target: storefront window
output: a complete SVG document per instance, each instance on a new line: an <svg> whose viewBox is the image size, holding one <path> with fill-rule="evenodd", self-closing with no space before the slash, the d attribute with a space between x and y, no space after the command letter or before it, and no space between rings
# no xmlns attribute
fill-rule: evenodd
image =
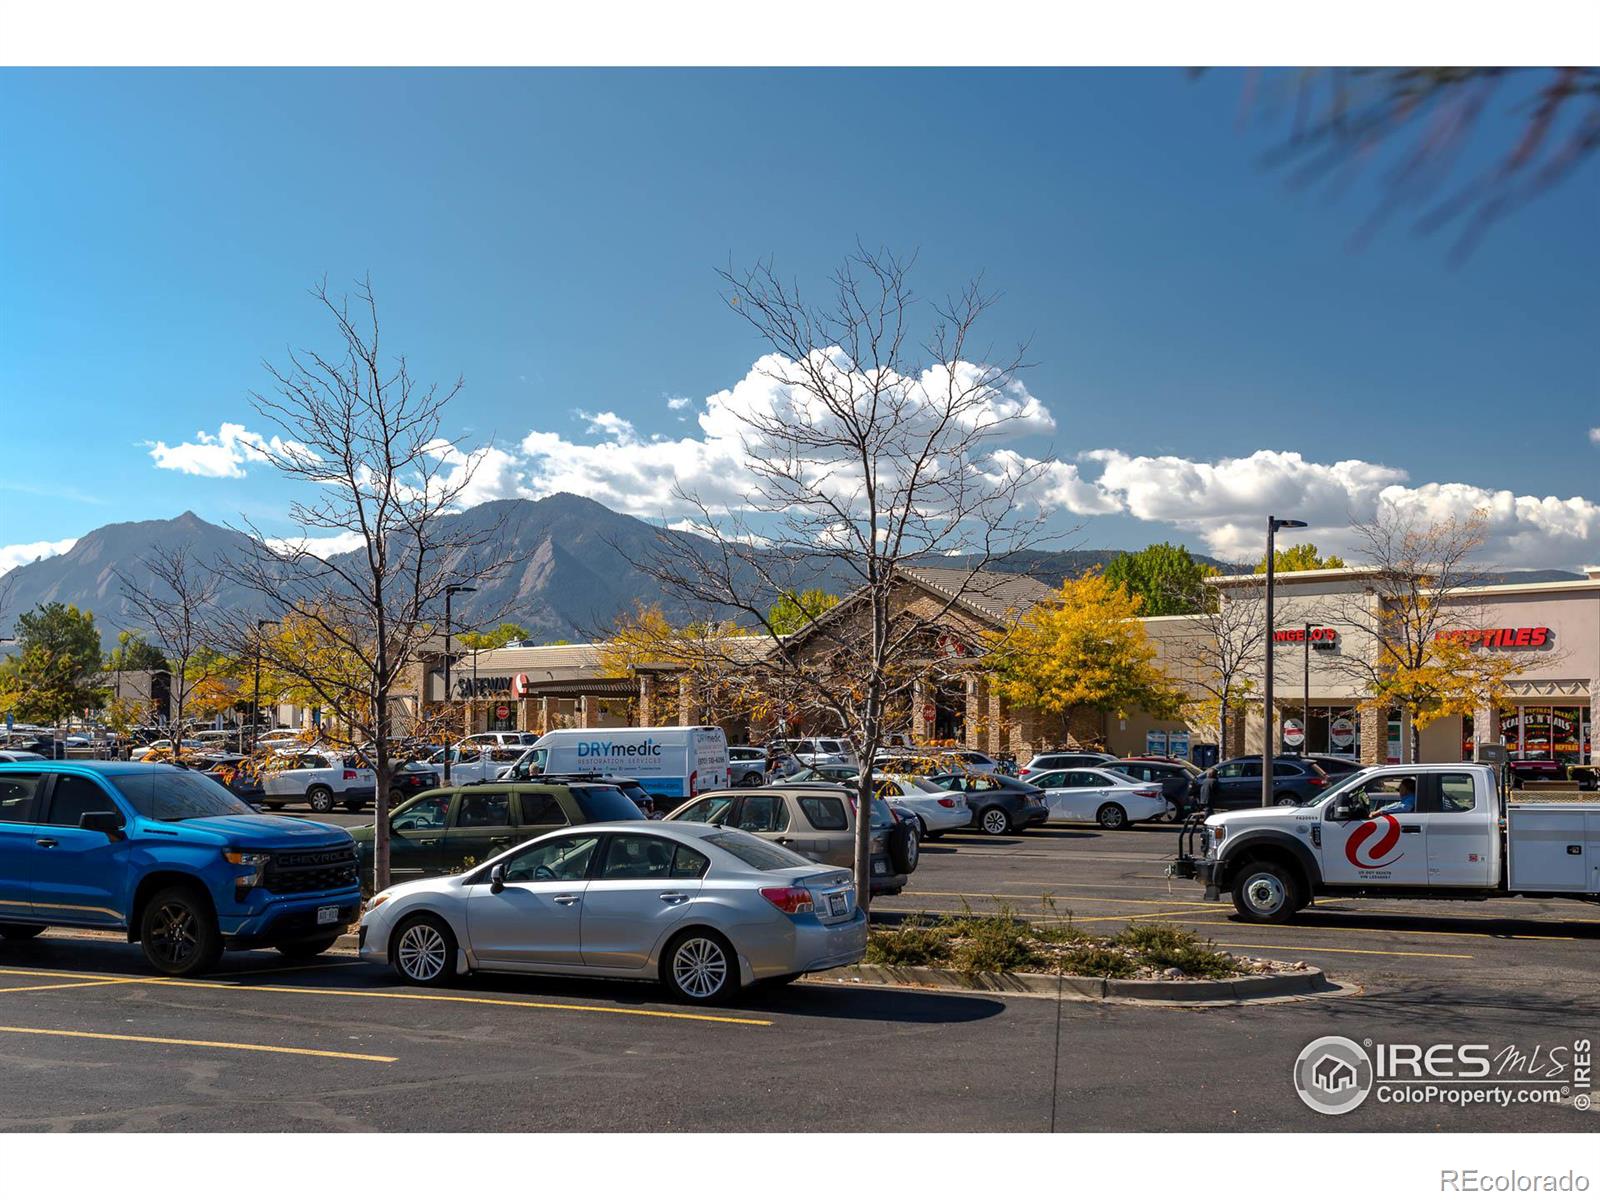
<svg viewBox="0 0 1600 1200"><path fill-rule="evenodd" d="M1585 705L1524 705L1501 713L1501 733L1509 753L1517 757L1532 758L1550 758L1563 763L1589 762L1591 754L1591 708Z"/></svg>
<svg viewBox="0 0 1600 1200"><path fill-rule="evenodd" d="M1299 747L1286 747L1291 753L1300 749L1309 754L1329 754L1359 758L1359 714L1355 708L1344 706L1322 706L1312 705L1307 719L1299 708L1287 708L1283 710L1286 720L1304 720L1306 735L1303 745Z"/></svg>

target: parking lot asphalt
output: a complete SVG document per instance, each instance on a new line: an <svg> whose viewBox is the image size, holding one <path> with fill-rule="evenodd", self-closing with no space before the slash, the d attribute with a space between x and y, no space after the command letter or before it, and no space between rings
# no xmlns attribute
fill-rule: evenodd
<svg viewBox="0 0 1600 1200"><path fill-rule="evenodd" d="M110 937L46 936L0 949L0 1130L836 1130L868 1127L886 1130L1596 1130L1596 1114L1556 1105L1450 1107L1367 1103L1345 1117L1324 1117L1302 1106L1290 1083L1293 1060L1307 1042L1330 1033L1383 1042L1473 1041L1532 1049L1600 1033L1599 909L1573 903L1321 903L1287 927L1245 926L1190 884L1169 884L1160 871L1176 833L1162 826L1113 833L1055 827L1005 839L956 834L930 844L907 892L878 902L880 919L1004 903L1035 914L1049 891L1058 916L1110 931L1150 917L1187 924L1228 949L1314 963L1353 987L1349 993L1291 1002L1197 1009L807 984L749 994L735 1009L682 1008L653 987L527 977L469 977L448 989L409 989L384 970L339 954L296 968L269 952L227 955L220 974L197 982L153 978L137 949Z"/></svg>

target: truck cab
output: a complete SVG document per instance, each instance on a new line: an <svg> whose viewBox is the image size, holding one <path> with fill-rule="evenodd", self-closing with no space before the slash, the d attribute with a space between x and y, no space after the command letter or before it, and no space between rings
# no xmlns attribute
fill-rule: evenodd
<svg viewBox="0 0 1600 1200"><path fill-rule="evenodd" d="M1320 895L1482 899L1494 895L1559 895L1592 899L1600 888L1600 805L1504 805L1495 769L1486 763L1384 765L1359 772L1310 805L1227 812L1186 825L1171 875L1205 882L1208 900L1229 892L1240 915L1251 921L1282 922Z"/></svg>
<svg viewBox="0 0 1600 1200"><path fill-rule="evenodd" d="M0 939L29 940L51 927L117 931L139 944L153 967L168 975L200 975L213 966L225 948L271 946L296 959L322 953L359 915L360 899L354 841L345 830L309 821L262 815L203 773L171 765L110 762L0 763Z"/></svg>

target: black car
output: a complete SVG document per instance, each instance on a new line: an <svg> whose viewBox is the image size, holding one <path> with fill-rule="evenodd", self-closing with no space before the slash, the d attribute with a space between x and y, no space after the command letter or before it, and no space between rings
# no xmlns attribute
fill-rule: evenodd
<svg viewBox="0 0 1600 1200"><path fill-rule="evenodd" d="M935 786L963 793L972 812L971 827L993 835L1014 833L1035 825L1045 825L1049 815L1042 790L1018 779L1004 775L946 771L926 776Z"/></svg>
<svg viewBox="0 0 1600 1200"><path fill-rule="evenodd" d="M1262 795L1262 761L1260 756L1244 756L1227 760L1208 770L1201 778L1199 789L1200 801L1211 811L1260 807ZM1331 781L1325 772L1312 761L1288 756L1273 759L1273 802L1282 805L1301 805L1313 803L1325 792Z"/></svg>
<svg viewBox="0 0 1600 1200"><path fill-rule="evenodd" d="M1199 783L1202 773L1191 764L1181 760L1161 758L1127 758L1104 763L1102 768L1113 770L1141 781L1159 784L1164 798L1173 805L1180 819L1199 804Z"/></svg>

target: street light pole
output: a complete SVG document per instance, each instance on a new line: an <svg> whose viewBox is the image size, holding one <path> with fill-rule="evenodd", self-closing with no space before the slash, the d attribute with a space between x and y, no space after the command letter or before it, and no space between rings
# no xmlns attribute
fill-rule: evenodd
<svg viewBox="0 0 1600 1200"><path fill-rule="evenodd" d="M1270 807L1273 802L1273 774L1274 738L1276 718L1274 710L1275 588L1275 534L1280 529L1307 527L1305 522L1292 519L1282 519L1269 515L1267 523L1266 574L1265 669L1262 760L1262 807Z"/></svg>
<svg viewBox="0 0 1600 1200"><path fill-rule="evenodd" d="M1303 630L1303 654L1304 658L1303 675L1302 739L1299 752L1301 758L1305 758L1309 748L1309 700L1310 692L1309 669L1312 622L1306 621Z"/></svg>
<svg viewBox="0 0 1600 1200"><path fill-rule="evenodd" d="M452 602L454 594L476 592L476 588L468 585L448 584L445 588L445 627L444 698L447 709L451 701L450 685L451 679L451 664ZM451 780L451 756L453 748L447 739L443 749L442 782L447 786ZM474 680L474 695L476 691L476 680Z"/></svg>
<svg viewBox="0 0 1600 1200"><path fill-rule="evenodd" d="M250 747L252 755L258 749L259 737L261 654L262 631L267 627L279 624L276 620L259 618L256 622L256 632L252 724Z"/></svg>

